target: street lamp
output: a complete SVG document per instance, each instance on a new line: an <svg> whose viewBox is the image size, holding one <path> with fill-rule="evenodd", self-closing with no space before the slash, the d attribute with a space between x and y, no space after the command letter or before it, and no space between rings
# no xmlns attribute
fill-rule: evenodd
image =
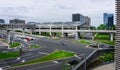
<svg viewBox="0 0 120 70"><path fill-rule="evenodd" d="M20 55L22 55L22 45L20 45L19 48Z"/></svg>

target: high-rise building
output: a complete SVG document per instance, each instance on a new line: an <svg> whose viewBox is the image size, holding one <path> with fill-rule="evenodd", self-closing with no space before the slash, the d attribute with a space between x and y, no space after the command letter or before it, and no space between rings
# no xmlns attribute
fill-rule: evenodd
<svg viewBox="0 0 120 70"><path fill-rule="evenodd" d="M25 24L25 20L15 19L11 20L10 19L9 23L16 24Z"/></svg>
<svg viewBox="0 0 120 70"><path fill-rule="evenodd" d="M120 70L120 0L116 0L116 23L117 23L116 27L116 31L117 31L115 35L115 70Z"/></svg>
<svg viewBox="0 0 120 70"><path fill-rule="evenodd" d="M87 16L85 16L85 24L86 26L90 26L91 24L91 19Z"/></svg>
<svg viewBox="0 0 120 70"><path fill-rule="evenodd" d="M109 27L113 26L114 22L114 15L112 14L104 13L103 16L103 21L104 19L103 23Z"/></svg>
<svg viewBox="0 0 120 70"><path fill-rule="evenodd" d="M6 23L5 22L5 20L4 19L0 19L0 24Z"/></svg>
<svg viewBox="0 0 120 70"><path fill-rule="evenodd" d="M82 15L78 13L74 14L72 14L72 22L78 22L85 23L85 17Z"/></svg>
<svg viewBox="0 0 120 70"><path fill-rule="evenodd" d="M88 16L84 16L78 13L74 14L72 14L72 22L81 22L82 24L86 24L86 26L90 26L91 22L91 20Z"/></svg>

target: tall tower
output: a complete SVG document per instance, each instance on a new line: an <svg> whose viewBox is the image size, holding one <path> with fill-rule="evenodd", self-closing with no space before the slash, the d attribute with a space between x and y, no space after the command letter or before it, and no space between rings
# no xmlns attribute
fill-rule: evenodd
<svg viewBox="0 0 120 70"><path fill-rule="evenodd" d="M103 16L103 24L107 25L108 21L107 17L108 19L107 13L104 13Z"/></svg>
<svg viewBox="0 0 120 70"><path fill-rule="evenodd" d="M116 0L116 24L117 22L116 31L117 31L115 35L116 42L115 47L115 67L116 69L114 70L120 70L120 0Z"/></svg>
<svg viewBox="0 0 120 70"><path fill-rule="evenodd" d="M78 14L72 14L72 22L80 21L80 14L76 13Z"/></svg>
<svg viewBox="0 0 120 70"><path fill-rule="evenodd" d="M109 27L113 26L114 22L114 15L113 14L105 13L103 15L103 23Z"/></svg>

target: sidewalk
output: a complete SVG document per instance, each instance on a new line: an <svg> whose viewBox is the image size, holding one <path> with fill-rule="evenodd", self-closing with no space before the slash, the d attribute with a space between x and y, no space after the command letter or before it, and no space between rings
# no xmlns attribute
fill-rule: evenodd
<svg viewBox="0 0 120 70"><path fill-rule="evenodd" d="M93 70L115 70L115 63L109 63L111 64L107 64L99 67L94 68Z"/></svg>
<svg viewBox="0 0 120 70"><path fill-rule="evenodd" d="M2 41L2 39L0 39L0 46L9 46L9 44L5 42Z"/></svg>

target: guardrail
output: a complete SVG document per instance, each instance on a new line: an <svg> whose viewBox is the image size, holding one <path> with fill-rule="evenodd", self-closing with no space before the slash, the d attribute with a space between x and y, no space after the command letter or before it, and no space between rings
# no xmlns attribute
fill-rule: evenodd
<svg viewBox="0 0 120 70"><path fill-rule="evenodd" d="M108 53L109 52L114 51L114 49L99 49L101 50L96 50L91 53L88 57L85 58L87 59L85 59L74 68L71 70L85 70L85 63L87 67L92 61L93 60L104 53Z"/></svg>

